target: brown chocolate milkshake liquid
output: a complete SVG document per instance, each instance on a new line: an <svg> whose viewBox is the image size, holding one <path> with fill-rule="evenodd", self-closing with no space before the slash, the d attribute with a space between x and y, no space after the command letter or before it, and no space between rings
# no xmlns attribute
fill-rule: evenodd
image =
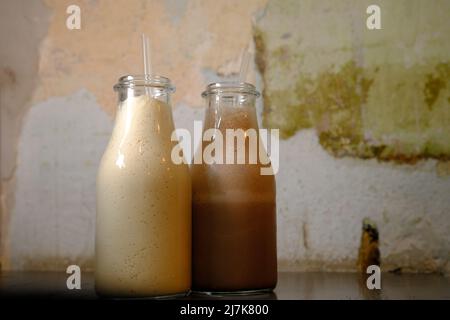
<svg viewBox="0 0 450 320"><path fill-rule="evenodd" d="M192 164L191 169L193 189L193 290L209 292L230 292L274 289L277 281L276 230L275 180L273 175L261 175L260 168L265 167L259 161L255 164L249 164L249 138L245 142L245 164L225 164L226 129L258 129L254 104L258 93L251 84L211 84L203 95L208 103L203 130L216 127L223 135L223 164ZM208 146L208 142L203 142L203 147L196 152L202 152Z"/></svg>

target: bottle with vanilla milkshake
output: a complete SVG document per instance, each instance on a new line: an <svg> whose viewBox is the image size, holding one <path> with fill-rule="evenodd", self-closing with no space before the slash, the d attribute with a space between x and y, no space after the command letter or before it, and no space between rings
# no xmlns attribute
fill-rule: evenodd
<svg viewBox="0 0 450 320"><path fill-rule="evenodd" d="M204 135L209 136L198 149L191 168L193 190L193 290L208 293L250 293L260 291L271 291L276 285L277 277L276 228L276 204L275 181L273 174L263 174L263 168L272 170L266 151L260 141L255 106L255 101L259 94L253 85L246 83L221 82L210 84L202 95L205 99L207 104L204 123ZM205 157L213 144L215 151L210 153L216 157L214 161L197 161L201 152ZM238 149L238 141L241 141L242 148Z"/></svg>
<svg viewBox="0 0 450 320"><path fill-rule="evenodd" d="M169 97L174 90L169 79L161 76L123 76L114 87L119 97L118 106L112 135L99 167L97 181L96 259L95 280L96 291L99 295L117 297L141 297L174 295L187 293L191 285L191 184L189 170L186 164L174 164L171 160L171 150L177 142L170 139L174 128Z"/></svg>

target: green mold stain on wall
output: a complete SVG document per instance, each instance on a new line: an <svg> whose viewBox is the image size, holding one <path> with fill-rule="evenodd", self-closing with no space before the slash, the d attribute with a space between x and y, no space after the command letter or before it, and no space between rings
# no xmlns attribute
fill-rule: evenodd
<svg viewBox="0 0 450 320"><path fill-rule="evenodd" d="M316 87L309 101L312 102L311 106L316 110L315 123L319 133L319 141L326 149L337 155L353 154L358 153L363 156L369 156L370 148L367 148L365 144L362 117L362 110L361 106L366 103L369 91L374 79L370 78L363 69L356 67L354 62L347 62L337 73L329 72L321 73L316 80Z"/></svg>
<svg viewBox="0 0 450 320"><path fill-rule="evenodd" d="M436 66L435 72L426 75L426 79L424 91L425 101L429 108L432 109L433 105L436 101L442 89L445 89L450 78L450 63L441 63ZM450 95L446 101L450 102Z"/></svg>
<svg viewBox="0 0 450 320"><path fill-rule="evenodd" d="M265 127L280 129L280 136L286 140L302 129L315 128L321 145L331 154L337 157L350 156L410 163L427 158L450 160L450 53L446 47L432 46L422 48L423 53L415 55L415 39L408 44L411 48L401 49L402 33L415 31L400 31L398 44L393 38L385 43L380 35L374 41L373 34L356 35L350 24L335 17L334 28L338 35L340 28L342 41L330 42L320 41L321 31L315 31L314 37L302 32L306 28L299 26L298 36L283 36L295 34L292 27L305 22L295 15L289 16L290 11L301 12L306 19L326 21L327 5L312 6L308 0L287 3L285 9L282 4L269 5L262 20L254 26L254 39L256 51L256 62L264 82L263 96L264 100L263 123ZM346 1L341 8L343 12L351 6L352 1ZM275 24L279 15L283 15L284 21L281 25ZM431 34L424 33L419 36L432 38ZM428 32L438 33L428 26ZM357 41L351 37L360 37ZM323 47L319 47L318 43L323 43Z"/></svg>

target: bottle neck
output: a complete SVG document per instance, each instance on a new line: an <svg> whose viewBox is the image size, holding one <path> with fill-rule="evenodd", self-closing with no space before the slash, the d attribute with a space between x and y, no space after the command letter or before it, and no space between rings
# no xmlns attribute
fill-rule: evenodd
<svg viewBox="0 0 450 320"><path fill-rule="evenodd" d="M204 129L216 128L220 130L233 129L241 129L246 130L251 128L258 129L255 105L255 96L241 93L232 93L234 94L227 93L226 95L220 94L211 94L206 97L207 109L205 114Z"/></svg>
<svg viewBox="0 0 450 320"><path fill-rule="evenodd" d="M141 78L127 76L121 78L114 88L118 95L118 106L115 117L115 125L113 135L120 135L120 141L149 138L149 137L160 136L164 139L170 139L171 134L174 129L174 125L170 101L171 94L174 88L166 84L160 85L155 81L149 84L146 79L142 80Z"/></svg>
<svg viewBox="0 0 450 320"><path fill-rule="evenodd" d="M127 99L140 97L142 96L146 96L150 99L154 99L167 104L170 105L171 101L171 92L165 89L149 87L139 86L140 87L135 87L121 88L117 90L118 94L118 103L119 105L126 101Z"/></svg>
<svg viewBox="0 0 450 320"><path fill-rule="evenodd" d="M119 78L118 83L114 86L114 90L118 92L118 96L119 104L132 97L147 96L150 98L158 100L167 104L170 104L170 95L175 91L175 87L171 83L170 79L161 76L141 75L127 75Z"/></svg>

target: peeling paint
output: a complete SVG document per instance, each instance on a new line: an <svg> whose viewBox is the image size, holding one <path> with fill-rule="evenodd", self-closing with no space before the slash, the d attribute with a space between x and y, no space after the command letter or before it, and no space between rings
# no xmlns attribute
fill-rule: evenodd
<svg viewBox="0 0 450 320"><path fill-rule="evenodd" d="M83 22L81 30L72 32L61 26L65 25L67 1L53 0L45 0L46 5L53 13L47 38L41 49L42 55L40 63L40 84L33 97L33 103L37 103L50 97L68 95L83 87L94 93L102 108L110 115L115 114L116 98L112 90L115 81L124 74L137 74L142 73L140 34L145 31L151 40L152 54L152 68L155 73L169 77L177 87L177 91L173 98L174 105L181 102L193 106L203 106L200 94L208 79L203 78L202 69L218 70L228 60L236 58L251 39L251 15L265 5L268 0L230 1L174 1L122 0L113 2L80 0L79 4L83 13Z"/></svg>
<svg viewBox="0 0 450 320"><path fill-rule="evenodd" d="M315 128L322 146L331 154L337 157L349 156L413 164L422 159L450 160L450 63L446 41L450 27L448 20L438 22L442 8L437 5L426 7L424 21L432 20L433 29L423 22L413 29L387 15L383 18L386 24L407 38L420 34L420 38L402 44L401 39L387 38L387 33L366 33L353 29L357 22L355 11L364 6L353 1L345 1L334 7L334 14L328 12L329 3L320 3L313 7L311 1L289 1L285 3L270 3L264 16L254 26L253 32L256 51L256 63L264 81L264 104L263 121L265 126L280 129L281 137L288 140L300 129ZM383 3L384 11L394 12L409 4L404 1L395 4ZM305 29L305 25L313 23L315 13L324 17L314 30ZM350 19L342 19L342 11L348 10L353 3ZM322 40L331 37L325 33L331 29L336 29L336 39ZM412 7L421 6L419 1L411 2ZM425 42L429 45L423 50L418 49L419 43L421 49ZM442 6L450 8L450 4L439 2ZM294 28L299 31L293 36L291 32ZM299 17L290 12L301 12ZM382 43L379 34L385 35Z"/></svg>
<svg viewBox="0 0 450 320"><path fill-rule="evenodd" d="M361 273L366 274L367 268L372 265L380 266L380 261L379 238L379 233L376 224L368 218L364 218L362 225L362 233L361 237L359 250L358 255L358 268Z"/></svg>
<svg viewBox="0 0 450 320"><path fill-rule="evenodd" d="M425 102L431 110L437 99L440 93L447 85L450 80L450 63L439 63L435 68L435 72L426 75L426 80L425 85L424 92Z"/></svg>

